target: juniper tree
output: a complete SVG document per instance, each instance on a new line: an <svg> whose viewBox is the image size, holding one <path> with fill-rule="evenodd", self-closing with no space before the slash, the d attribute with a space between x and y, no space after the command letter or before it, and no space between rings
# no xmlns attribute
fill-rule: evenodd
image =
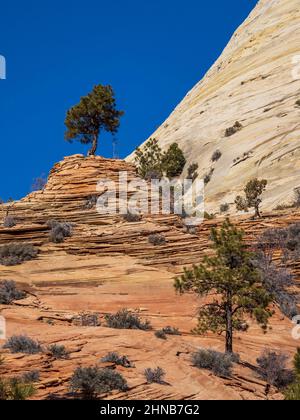
<svg viewBox="0 0 300 420"><path fill-rule="evenodd" d="M246 186L244 190L245 198L238 196L235 201L236 206L238 211L249 211L250 207L255 209L255 217L260 218L261 216L259 208L262 202L262 197L261 199L263 193L266 189L267 185L267 180L259 180L256 178L249 181Z"/></svg>
<svg viewBox="0 0 300 420"><path fill-rule="evenodd" d="M273 313L269 308L273 298L264 288L258 272L252 262L253 254L249 252L243 238L245 233L238 229L227 219L220 230L213 228L211 232L212 245L215 255L211 257L205 257L202 263L191 270L185 269L183 275L175 280L175 287L178 292L183 293L192 292L202 297L210 295L214 296L211 302L200 307L198 325L194 332L201 334L211 331L218 334L226 333L226 352L233 353L233 331L246 331L248 327L246 316L250 316L256 320L266 332L268 321Z"/></svg>
<svg viewBox="0 0 300 420"><path fill-rule="evenodd" d="M65 135L65 139L71 142L74 140L79 141L83 144L88 144L92 143L92 147L87 154L91 156L95 155L98 145L99 136L102 129L110 133L115 134L118 130L120 123L120 118L125 113L116 109L116 102L114 92L111 86L96 85L93 89L87 96L81 98L80 102L69 110L66 117L65 122L67 129Z"/></svg>

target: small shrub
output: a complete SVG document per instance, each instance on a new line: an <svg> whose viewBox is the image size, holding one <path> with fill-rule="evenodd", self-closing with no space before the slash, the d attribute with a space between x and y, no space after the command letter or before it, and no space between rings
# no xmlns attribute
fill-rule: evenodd
<svg viewBox="0 0 300 420"><path fill-rule="evenodd" d="M200 350L192 355L192 361L194 366L201 369L207 369L212 371L216 376L223 377L230 377L232 373L233 363L236 363L238 361L238 357L235 355L221 353L213 350L200 349Z"/></svg>
<svg viewBox="0 0 300 420"><path fill-rule="evenodd" d="M165 236L164 236L160 234L151 234L148 239L149 243L156 246L160 246L166 244L166 240Z"/></svg>
<svg viewBox="0 0 300 420"><path fill-rule="evenodd" d="M235 134L240 131L243 127L243 125L237 121L234 125L234 126L227 128L225 132L225 137L229 137Z"/></svg>
<svg viewBox="0 0 300 420"><path fill-rule="evenodd" d="M70 355L68 351L66 350L65 346L61 345L54 344L50 346L49 345L48 350L49 354L56 359L69 359Z"/></svg>
<svg viewBox="0 0 300 420"><path fill-rule="evenodd" d="M96 399L98 395L110 392L114 390L126 391L128 388L126 380L122 376L122 375L110 369L101 369L96 366L94 367L88 367L86 368L80 367L76 369L70 381L70 388L72 392L81 394L83 399L90 400Z"/></svg>
<svg viewBox="0 0 300 420"><path fill-rule="evenodd" d="M155 332L155 335L158 339L167 340L167 336L165 332L163 330L159 330Z"/></svg>
<svg viewBox="0 0 300 420"><path fill-rule="evenodd" d="M98 200L98 196L96 195L92 195L88 196L84 205L84 209L90 210L96 207L97 202Z"/></svg>
<svg viewBox="0 0 300 420"><path fill-rule="evenodd" d="M151 324L147 321L143 322L138 316L125 309L124 309L114 314L105 316L105 318L108 328L121 329L127 329L142 330L146 331L152 329Z"/></svg>
<svg viewBox="0 0 300 420"><path fill-rule="evenodd" d="M128 210L127 214L123 215L123 218L126 222L131 223L140 222L142 218L141 215L133 213L129 211Z"/></svg>
<svg viewBox="0 0 300 420"><path fill-rule="evenodd" d="M293 206L296 207L300 207L300 188L295 188L294 191L295 200Z"/></svg>
<svg viewBox="0 0 300 420"><path fill-rule="evenodd" d="M185 157L182 151L178 145L177 143L173 143L169 148L165 154L163 155L162 162L162 168L166 173L167 177L171 179L179 176L182 174L186 161Z"/></svg>
<svg viewBox="0 0 300 420"><path fill-rule="evenodd" d="M230 207L228 203L225 203L220 206L220 211L221 213L225 213L229 211Z"/></svg>
<svg viewBox="0 0 300 420"><path fill-rule="evenodd" d="M211 214L205 211L204 214L204 219L207 220L211 220L215 219L216 215L215 217L215 214L211 213Z"/></svg>
<svg viewBox="0 0 300 420"><path fill-rule="evenodd" d="M40 344L32 339L24 335L14 335L6 341L5 345L3 347L4 349L8 349L13 353L35 354L42 352L42 348Z"/></svg>
<svg viewBox="0 0 300 420"><path fill-rule="evenodd" d="M216 150L213 154L211 159L213 163L214 162L217 162L222 156L222 152L220 150Z"/></svg>
<svg viewBox="0 0 300 420"><path fill-rule="evenodd" d="M199 168L199 165L195 163L193 164L191 164L188 169L188 179L192 179L193 183L198 177L198 172L197 172Z"/></svg>
<svg viewBox="0 0 300 420"><path fill-rule="evenodd" d="M17 223L16 219L12 216L7 216L4 218L3 225L6 228L10 228L15 227Z"/></svg>
<svg viewBox="0 0 300 420"><path fill-rule="evenodd" d="M19 378L3 379L0 378L0 400L25 400L33 396L36 391L34 387L31 383L26 383Z"/></svg>
<svg viewBox="0 0 300 420"><path fill-rule="evenodd" d="M26 292L17 289L16 284L14 281L4 281L0 283L0 304L4 304L8 305L15 301L21 300L25 298L26 296Z"/></svg>
<svg viewBox="0 0 300 420"><path fill-rule="evenodd" d="M42 176L35 178L31 187L31 191L34 192L40 191L44 189L47 183L47 179L45 177Z"/></svg>
<svg viewBox="0 0 300 420"><path fill-rule="evenodd" d="M300 107L300 99L298 100L297 100L295 104L297 104L295 105Z"/></svg>
<svg viewBox="0 0 300 420"><path fill-rule="evenodd" d="M65 239L72 236L73 228L73 224L68 223L64 222L58 222L54 220L47 222L48 227L51 229L49 236L49 238L50 242L57 243L63 243Z"/></svg>
<svg viewBox="0 0 300 420"><path fill-rule="evenodd" d="M151 137L142 148L137 148L135 152L135 162L137 169L139 175L144 179L153 179L150 177L154 176L156 180L157 179L161 179L162 175L162 167L163 153L158 143L157 139Z"/></svg>
<svg viewBox="0 0 300 420"><path fill-rule="evenodd" d="M101 322L100 319L99 314L93 313L82 313L77 316L73 318L73 324L76 325L83 327L97 327L101 326Z"/></svg>
<svg viewBox="0 0 300 420"><path fill-rule="evenodd" d="M153 369L149 368L145 370L144 375L146 379L148 384L156 383L159 384L164 384L164 379L166 374L164 370L162 368L158 367L155 369Z"/></svg>
<svg viewBox="0 0 300 420"><path fill-rule="evenodd" d="M162 329L164 330L162 330L166 335L177 336L181 336L181 334L178 328L168 326Z"/></svg>
<svg viewBox="0 0 300 420"><path fill-rule="evenodd" d="M10 243L1 247L0 248L0 264L7 266L14 266L33 259L37 257L39 251L30 244L20 243Z"/></svg>
<svg viewBox="0 0 300 420"><path fill-rule="evenodd" d="M288 401L300 401L300 381L298 381L287 387L287 388L284 392L285 400ZM300 107L300 104L299 105Z"/></svg>
<svg viewBox="0 0 300 420"><path fill-rule="evenodd" d="M211 168L210 172L205 175L203 179L204 180L204 184L207 185L211 180L214 173L214 168Z"/></svg>
<svg viewBox="0 0 300 420"><path fill-rule="evenodd" d="M22 375L20 379L21 379L21 381L27 384L34 383L36 383L40 381L40 372L37 370L34 370L27 372Z"/></svg>
<svg viewBox="0 0 300 420"><path fill-rule="evenodd" d="M121 367L129 368L133 367L132 363L130 362L126 356L121 356L117 353L115 352L111 352L101 359L102 364L103 363L112 363L116 365L123 366Z"/></svg>
<svg viewBox="0 0 300 420"><path fill-rule="evenodd" d="M294 379L294 373L286 368L288 358L285 354L281 353L277 353L274 351L269 350L265 350L261 356L257 360L259 368L259 374L261 378L265 380L269 384L275 386L278 388L283 388L292 383Z"/></svg>

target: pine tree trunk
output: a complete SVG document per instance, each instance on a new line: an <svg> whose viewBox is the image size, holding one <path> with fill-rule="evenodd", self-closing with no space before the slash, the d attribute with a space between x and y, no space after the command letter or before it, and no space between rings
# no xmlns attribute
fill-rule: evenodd
<svg viewBox="0 0 300 420"><path fill-rule="evenodd" d="M226 353L232 354L233 352L233 334L232 315L232 297L230 292L228 295L228 300L226 310Z"/></svg>
<svg viewBox="0 0 300 420"><path fill-rule="evenodd" d="M88 156L94 156L96 153L98 145L98 134L96 134L93 136L93 140L92 147L89 151L88 154Z"/></svg>

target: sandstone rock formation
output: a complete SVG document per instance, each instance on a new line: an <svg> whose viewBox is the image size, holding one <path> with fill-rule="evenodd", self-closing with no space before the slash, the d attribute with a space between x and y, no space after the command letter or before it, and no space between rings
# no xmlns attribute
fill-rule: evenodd
<svg viewBox="0 0 300 420"><path fill-rule="evenodd" d="M2 224L8 205L0 207L0 246L13 241L31 243L39 248L38 258L20 265L10 267L0 266L0 280L14 280L29 293L27 299L11 305L0 305L0 314L6 318L8 335L25 334L40 341L44 347L56 343L65 345L71 353L69 360L55 360L46 353L31 356L0 351L6 360L0 368L0 376L16 376L33 369L39 369L41 377L36 398L73 398L69 393L69 380L76 367L100 364L100 359L112 350L127 355L136 367L131 369L116 368L127 378L130 389L126 394L114 393L105 397L109 399L189 399L266 399L266 384L258 378L255 368L255 360L266 346L284 351L292 357L298 344L291 336L292 324L277 310L271 323L272 329L265 336L259 327L253 324L247 334L237 334L236 349L244 363L235 366L233 378L229 380L214 377L209 371L195 369L191 364L191 355L198 347L210 347L223 351L224 338L210 334L197 338L190 332L196 322L196 312L200 301L193 296L180 297L174 293L174 274L181 272L183 267L198 262L208 251L210 228L221 223L222 219L204 222L195 234L189 234L178 216L145 214L140 222L128 223L120 215L100 216L95 209L86 207L88 197L97 193L96 186L99 179L117 179L120 171L127 171L129 180L135 177L135 168L122 161L77 155L66 158L54 166L44 191L36 192L13 204L9 213L18 221L14 228L4 228ZM152 332L111 330L105 326L104 316L123 308L130 309L151 322L155 330L171 325L180 329L182 336L170 337L165 341L157 339ZM264 230L272 226L283 226L300 221L300 212L287 212L265 214L263 220L257 221L244 217L234 220L247 231L247 239L250 243ZM74 235L61 244L50 243L47 221L51 219L74 223ZM159 366L167 372L168 386L146 384L143 374L145 368ZM82 327L73 322L81 312L100 314L101 327ZM148 235L155 232L165 234L166 244L156 247L148 243ZM283 399L276 389L272 389L268 399ZM293 270L299 279L300 265L295 264Z"/></svg>
<svg viewBox="0 0 300 420"><path fill-rule="evenodd" d="M270 211L280 204L290 203L293 199L293 189L300 186L300 106L296 104L300 99L300 9L298 0L260 0L248 18L236 32L221 56L204 77L187 95L161 127L151 137L157 138L164 149L176 141L186 154L188 162L184 176L189 165L194 162L199 164L199 176L203 178L214 167L212 179L206 188L206 210L210 212L218 212L221 203L231 203L231 212L235 211L234 200L249 179L253 177L265 178L270 182L265 196L263 208ZM242 129L227 138L225 134L227 129L233 127L236 122L242 123ZM210 158L217 149L223 154L220 160L213 163Z"/></svg>

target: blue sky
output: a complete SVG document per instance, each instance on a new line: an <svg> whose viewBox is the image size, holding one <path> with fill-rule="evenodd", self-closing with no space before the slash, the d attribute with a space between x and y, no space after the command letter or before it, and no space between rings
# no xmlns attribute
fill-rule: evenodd
<svg viewBox="0 0 300 420"><path fill-rule="evenodd" d="M34 178L49 172L53 164L67 155L86 152L88 148L78 143L69 144L64 141L64 120L67 109L78 102L80 96L87 94L96 83L111 84L114 88L120 108L126 111L118 135L118 154L123 158L149 136L166 118L184 96L202 77L219 55L235 30L243 22L258 0L218 0L207 2L199 0L143 0L84 0L55 0L49 1L21 0L2 2L0 16L0 55L5 56L7 64L7 80L0 80L0 139L1 143L0 194L1 199L20 198L29 192ZM103 134L98 153L106 157L112 157L112 138Z"/></svg>

